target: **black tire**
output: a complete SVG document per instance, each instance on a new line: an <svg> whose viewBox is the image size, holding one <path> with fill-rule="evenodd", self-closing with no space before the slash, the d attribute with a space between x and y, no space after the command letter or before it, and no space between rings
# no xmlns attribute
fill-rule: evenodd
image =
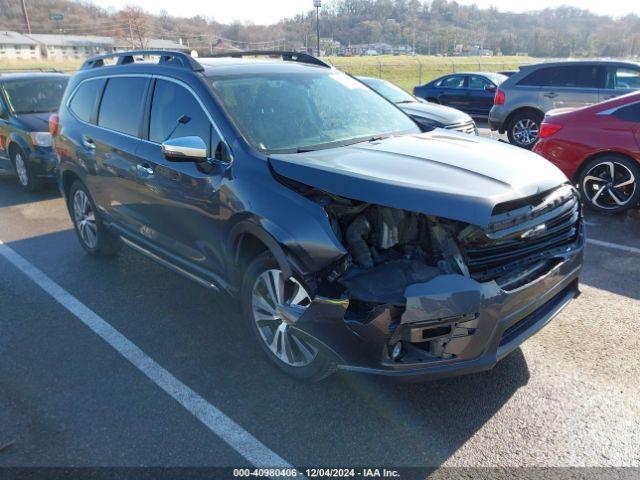
<svg viewBox="0 0 640 480"><path fill-rule="evenodd" d="M277 356L269 347L259 330L254 317L252 302L254 287L262 274L271 270L279 270L278 264L268 251L253 260L246 271L243 279L240 296L242 313L249 327L253 333L253 336L267 356L276 366L289 375L299 380L308 381L320 381L335 371L335 366L323 356L321 350L317 349L315 357L311 362L303 366L293 366L286 363Z"/></svg>
<svg viewBox="0 0 640 480"><path fill-rule="evenodd" d="M539 130L544 116L542 113L534 110L528 110L515 114L509 121L507 127L507 133L510 144L531 150L538 139Z"/></svg>
<svg viewBox="0 0 640 480"><path fill-rule="evenodd" d="M77 180L71 186L67 200L69 212L74 225L74 229L81 245L88 254L98 257L112 256L118 252L122 246L120 239L110 231L104 224L89 192L85 185L81 181ZM83 228L78 222L80 221L75 211L75 204L76 198L80 198L81 194L85 195L94 220L93 222L88 221L87 223L93 223L95 230L95 243L89 242L82 230L87 228L85 224Z"/></svg>
<svg viewBox="0 0 640 480"><path fill-rule="evenodd" d="M616 214L638 205L640 198L640 165L635 161L627 157L615 155L605 155L587 161L581 170L577 180L583 201L590 209L607 214ZM613 178L611 178L611 168L613 164Z"/></svg>
<svg viewBox="0 0 640 480"><path fill-rule="evenodd" d="M10 160L19 185L26 192L35 192L41 190L44 186L43 182L35 177L32 166L29 161L28 157L20 147L12 146L10 149Z"/></svg>

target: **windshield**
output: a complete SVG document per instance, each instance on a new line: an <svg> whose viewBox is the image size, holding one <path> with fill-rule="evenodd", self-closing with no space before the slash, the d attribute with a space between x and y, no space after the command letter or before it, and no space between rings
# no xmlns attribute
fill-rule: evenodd
<svg viewBox="0 0 640 480"><path fill-rule="evenodd" d="M417 100L412 96L400 88L390 82L384 80L371 78L361 78L359 79L369 86L377 92L392 102L397 103L416 102Z"/></svg>
<svg viewBox="0 0 640 480"><path fill-rule="evenodd" d="M213 89L247 140L257 149L268 152L293 152L354 143L372 138L394 134L420 132L414 122L402 112L356 80L342 73L322 71L298 74L262 74L209 78Z"/></svg>
<svg viewBox="0 0 640 480"><path fill-rule="evenodd" d="M4 90L11 110L16 114L23 114L57 112L68 81L66 77L61 78L37 79L30 79L7 81L3 84Z"/></svg>

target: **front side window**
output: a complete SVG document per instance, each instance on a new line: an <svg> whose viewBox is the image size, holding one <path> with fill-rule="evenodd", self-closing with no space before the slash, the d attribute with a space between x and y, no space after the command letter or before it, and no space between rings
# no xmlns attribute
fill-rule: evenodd
<svg viewBox="0 0 640 480"><path fill-rule="evenodd" d="M139 77L113 77L108 80L100 105L98 120L98 125L102 127L130 135L135 136L139 136L140 127L144 105L144 101L148 80L147 78Z"/></svg>
<svg viewBox="0 0 640 480"><path fill-rule="evenodd" d="M158 79L155 86L151 108L149 131L149 140L157 143L161 143L172 138L188 136L198 136L209 146L211 126L208 118L196 98L184 87L173 82Z"/></svg>
<svg viewBox="0 0 640 480"><path fill-rule="evenodd" d="M61 78L13 80L6 81L3 85L4 91L11 110L16 114L27 114L56 112L60 105L69 78L63 77Z"/></svg>
<svg viewBox="0 0 640 480"><path fill-rule="evenodd" d="M104 80L89 80L81 84L73 96L69 105L70 110L80 119L86 122L92 122L94 111L97 105L98 100Z"/></svg>
<svg viewBox="0 0 640 480"><path fill-rule="evenodd" d="M615 69L614 86L615 89L626 90L631 90L640 89L640 70L619 67Z"/></svg>
<svg viewBox="0 0 640 480"><path fill-rule="evenodd" d="M293 152L301 150L323 148L360 142L375 137L404 133L420 133L412 120L390 103L353 78L341 73L310 69L308 73L285 74L271 73L238 76L210 77L210 83L214 92L246 139L257 149L268 152Z"/></svg>

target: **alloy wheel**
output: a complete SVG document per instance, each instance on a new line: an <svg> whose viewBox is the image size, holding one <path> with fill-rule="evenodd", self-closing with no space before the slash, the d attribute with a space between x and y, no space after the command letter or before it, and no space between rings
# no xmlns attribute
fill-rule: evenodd
<svg viewBox="0 0 640 480"><path fill-rule="evenodd" d="M29 179L27 170L25 162L23 157L21 153L16 153L14 159L15 167L18 179L22 186L26 187L29 183Z"/></svg>
<svg viewBox="0 0 640 480"><path fill-rule="evenodd" d="M533 120L528 118L524 118L516 122L512 130L513 136L520 145L526 146L530 145L535 142L538 138L539 132L539 127L537 123Z"/></svg>
<svg viewBox="0 0 640 480"><path fill-rule="evenodd" d="M318 354L318 350L303 339L298 337L290 327L294 324L311 303L310 296L301 284L293 278L285 279L281 271L277 269L269 269L260 274L253 285L252 294L252 308L253 318L261 338L272 353L282 362L292 367L303 367L312 363Z"/></svg>
<svg viewBox="0 0 640 480"><path fill-rule="evenodd" d="M74 195L73 200L73 212L77 230L81 239L89 249L95 249L98 241L98 235L95 217L91 204L87 195L83 190L77 190Z"/></svg>
<svg viewBox="0 0 640 480"><path fill-rule="evenodd" d="M591 168L582 179L582 189L588 201L599 208L606 209L614 209L625 206L633 199L636 188L636 180L632 171L621 163L613 161L606 161L598 164Z"/></svg>

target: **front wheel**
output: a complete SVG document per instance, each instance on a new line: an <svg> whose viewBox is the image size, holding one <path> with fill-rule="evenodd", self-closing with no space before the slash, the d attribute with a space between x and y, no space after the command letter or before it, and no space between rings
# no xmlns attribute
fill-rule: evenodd
<svg viewBox="0 0 640 480"><path fill-rule="evenodd" d="M333 371L332 364L326 360L318 348L310 343L295 331L294 324L311 304L311 299L307 290L297 278L286 278L273 257L268 252L257 257L251 264L246 272L241 291L241 297L243 313L249 323L254 336L269 359L285 372L298 379L316 381L323 379Z"/></svg>
<svg viewBox="0 0 640 480"><path fill-rule="evenodd" d="M85 185L79 181L75 181L70 190L68 199L69 209L73 222L75 231L82 247L90 254L94 256L109 256L118 252L121 247L121 243L118 237L111 233L103 223L94 203Z"/></svg>
<svg viewBox="0 0 640 480"><path fill-rule="evenodd" d="M19 148L13 148L10 157L17 179L22 189L27 192L34 192L40 190L43 185L41 181L37 179L33 173L33 170L29 162L25 153Z"/></svg>
<svg viewBox="0 0 640 480"><path fill-rule="evenodd" d="M638 183L640 176L640 166L630 158L607 155L588 162L582 170L579 180L579 188L586 204L591 208L599 212L612 214L621 212L637 204L640 199L640 187Z"/></svg>
<svg viewBox="0 0 640 480"><path fill-rule="evenodd" d="M533 111L527 111L516 114L510 121L507 126L507 133L509 141L512 144L527 149L532 149L539 136L540 125L543 119L543 115L539 112Z"/></svg>

